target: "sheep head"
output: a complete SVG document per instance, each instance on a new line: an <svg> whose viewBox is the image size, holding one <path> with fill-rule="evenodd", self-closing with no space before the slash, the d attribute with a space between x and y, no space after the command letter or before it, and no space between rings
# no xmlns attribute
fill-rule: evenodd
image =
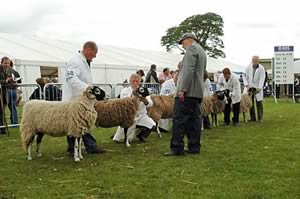
<svg viewBox="0 0 300 199"><path fill-rule="evenodd" d="M251 96L260 92L261 90L262 89L252 87L248 89L248 95Z"/></svg>
<svg viewBox="0 0 300 199"><path fill-rule="evenodd" d="M97 101L104 100L105 96L105 92L100 88L96 86L88 86L85 91L86 92L84 92L88 99L96 99Z"/></svg>

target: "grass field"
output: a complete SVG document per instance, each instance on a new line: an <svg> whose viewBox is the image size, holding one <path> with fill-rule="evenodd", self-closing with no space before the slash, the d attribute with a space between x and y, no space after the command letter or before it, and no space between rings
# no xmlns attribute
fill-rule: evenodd
<svg viewBox="0 0 300 199"><path fill-rule="evenodd" d="M134 143L131 148L127 148L120 144L112 142L109 137L114 133L115 129L94 129L93 134L101 146L108 150L107 154L93 155L85 155L85 159L79 163L74 163L73 159L68 158L66 152L66 138L56 138L45 136L42 145L43 157L29 161L25 160L25 153L21 148L18 129L12 129L10 137L0 136L0 199L9 198L83 198L87 199L102 198L148 198L163 199L167 198L176 199L190 198L235 199L291 199L300 198L300 104L294 104L287 102L276 104L268 100L264 105L265 110L264 123L242 123L237 127L218 127L211 130L205 130L202 135L202 146L201 155L187 155L183 157L165 157L161 154L169 149L170 134L163 134L163 138L159 139L153 131L147 144Z"/></svg>

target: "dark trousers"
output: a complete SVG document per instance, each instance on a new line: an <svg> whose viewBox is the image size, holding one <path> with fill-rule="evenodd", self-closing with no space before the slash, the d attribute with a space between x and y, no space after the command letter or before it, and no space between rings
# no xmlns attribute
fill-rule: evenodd
<svg viewBox="0 0 300 199"><path fill-rule="evenodd" d="M175 98L174 107L173 118L173 122L172 135L170 147L172 151L176 153L180 153L184 151L184 136L186 133L188 140L188 149L193 152L200 152L201 127L201 118L200 107L201 101L200 99L185 97L184 102L180 102L179 98Z"/></svg>
<svg viewBox="0 0 300 199"><path fill-rule="evenodd" d="M232 122L235 124L239 122L240 105L240 102L236 103L232 105L232 109L233 115ZM230 122L230 117L231 109L232 99L230 99L232 98L228 99L228 103L226 105L225 103L224 118L224 123L229 124Z"/></svg>
<svg viewBox="0 0 300 199"><path fill-rule="evenodd" d="M203 128L211 128L210 119L209 121L209 117L207 114L206 116L202 116L203 124Z"/></svg>
<svg viewBox="0 0 300 199"><path fill-rule="evenodd" d="M0 103L0 126L5 126L5 123L4 118L5 120L4 116L5 104L2 106L2 103ZM0 132L3 133L7 132L6 131L5 127L1 128L0 127Z"/></svg>
<svg viewBox="0 0 300 199"><path fill-rule="evenodd" d="M141 137L146 138L150 135L152 129L148 128L144 126L136 125L137 126L135 127L140 129L139 135L138 133L137 137Z"/></svg>
<svg viewBox="0 0 300 199"><path fill-rule="evenodd" d="M250 110L250 118L252 121L256 121L256 117L254 105L254 102L256 102L256 107L257 111L258 119L260 122L263 118L263 106L262 101L259 101L255 100L255 96L253 94L252 97L252 106Z"/></svg>
<svg viewBox="0 0 300 199"><path fill-rule="evenodd" d="M90 133L87 133L83 135L82 138L86 151L87 152L92 153L92 152L97 150L97 144L95 139L94 139ZM67 136L68 146L68 147L67 151L73 153L74 151L75 139L76 138L72 137Z"/></svg>
<svg viewBox="0 0 300 199"><path fill-rule="evenodd" d="M10 111L11 115L10 116L11 124L18 124L18 120L17 103L17 95L15 87L14 89L10 89L6 90L8 91L8 107Z"/></svg>

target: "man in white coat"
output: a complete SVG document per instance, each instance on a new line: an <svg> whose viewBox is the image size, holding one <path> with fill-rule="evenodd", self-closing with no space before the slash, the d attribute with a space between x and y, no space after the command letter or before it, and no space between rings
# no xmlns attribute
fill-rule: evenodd
<svg viewBox="0 0 300 199"><path fill-rule="evenodd" d="M254 56L253 55L251 64L246 68L244 79L244 83L245 87L244 92L247 92L249 88L256 88L259 92L255 95L252 96L252 106L250 110L250 120L248 121L256 121L256 116L254 106L255 96L256 98L256 103L257 113L258 117L257 118L259 122L263 122L263 88L265 80L265 71L264 67L260 64L259 63L259 56Z"/></svg>
<svg viewBox="0 0 300 199"><path fill-rule="evenodd" d="M127 133L129 141L135 133L135 129L137 128L141 129L139 133L136 137L142 142L146 142L146 138L148 137L152 129L154 125L155 127L155 122L147 115L147 111L146 109L147 107L151 107L153 104L153 102L149 96L145 97L140 97L141 102L137 113L135 118L135 122L133 126L129 128ZM130 87L125 88L121 91L120 98L129 97L133 95L133 94L139 86L141 81L141 79L140 75L136 74L132 74L130 78ZM117 131L114 136L113 139L114 141L121 142L124 138L124 129L120 127L118 127Z"/></svg>
<svg viewBox="0 0 300 199"><path fill-rule="evenodd" d="M224 125L226 126L230 124L230 123L231 103L232 105L233 116L232 121L234 126L238 126L237 125L239 121L240 104L241 98L241 87L239 79L237 75L231 73L230 69L228 68L224 68L219 78L219 85L221 90L225 90L227 89L230 91L229 96L225 105L224 116Z"/></svg>
<svg viewBox="0 0 300 199"><path fill-rule="evenodd" d="M92 59L95 58L98 50L96 43L91 41L87 41L83 46L83 49L77 55L72 58L66 63L65 70L65 75L63 84L62 101L69 101L79 96L88 86L92 84L91 63ZM91 135L88 131L82 138L85 146L86 152L91 153L100 153L105 152L103 149L97 148L97 144L95 139ZM74 148L75 138L67 137L68 145L68 151L71 158L74 152Z"/></svg>

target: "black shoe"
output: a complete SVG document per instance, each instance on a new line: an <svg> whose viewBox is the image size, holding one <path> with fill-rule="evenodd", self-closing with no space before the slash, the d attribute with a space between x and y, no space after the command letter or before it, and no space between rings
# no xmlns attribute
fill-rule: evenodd
<svg viewBox="0 0 300 199"><path fill-rule="evenodd" d="M204 129L212 129L212 127L208 126L209 127L204 127Z"/></svg>
<svg viewBox="0 0 300 199"><path fill-rule="evenodd" d="M229 126L229 123L223 123L222 126Z"/></svg>
<svg viewBox="0 0 300 199"><path fill-rule="evenodd" d="M6 131L0 131L0 134L6 134Z"/></svg>
<svg viewBox="0 0 300 199"><path fill-rule="evenodd" d="M74 152L68 152L68 157L70 158L74 158Z"/></svg>
<svg viewBox="0 0 300 199"><path fill-rule="evenodd" d="M233 126L237 127L238 125L238 123L233 123Z"/></svg>
<svg viewBox="0 0 300 199"><path fill-rule="evenodd" d="M181 156L185 155L184 152L185 151L180 152L176 152L172 150L170 150L170 151L163 154L165 156Z"/></svg>
<svg viewBox="0 0 300 199"><path fill-rule="evenodd" d="M257 121L253 119L249 119L251 120L248 120L248 122L255 122Z"/></svg>
<svg viewBox="0 0 300 199"><path fill-rule="evenodd" d="M200 151L197 151L185 150L186 153L191 154L200 154Z"/></svg>
<svg viewBox="0 0 300 199"><path fill-rule="evenodd" d="M147 142L143 136L140 135L142 134L138 134L136 137L138 138L140 142L145 143Z"/></svg>

